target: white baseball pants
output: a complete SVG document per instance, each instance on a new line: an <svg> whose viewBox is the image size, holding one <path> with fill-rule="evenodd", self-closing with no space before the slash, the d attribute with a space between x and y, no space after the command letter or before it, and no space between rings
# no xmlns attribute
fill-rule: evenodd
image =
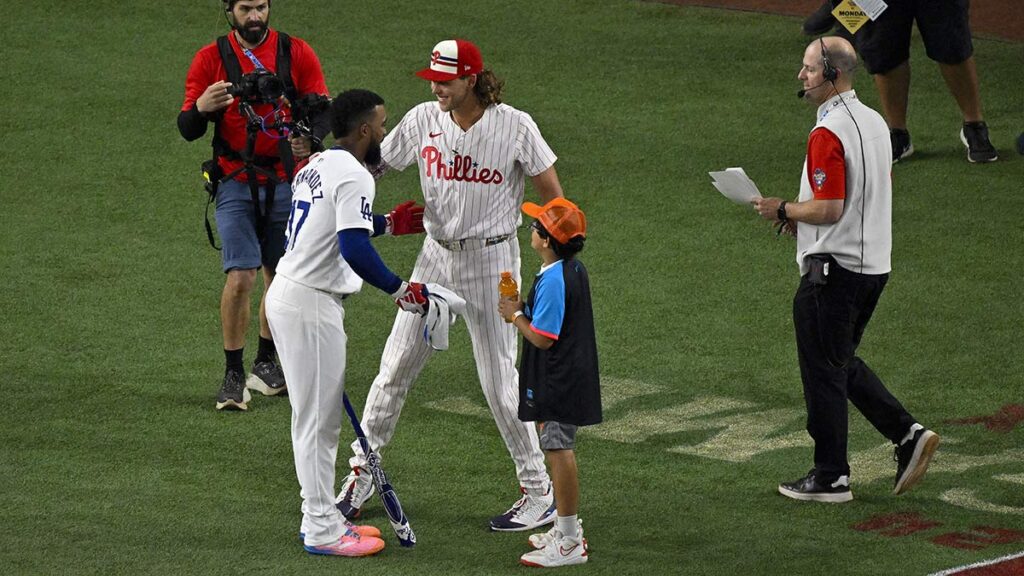
<svg viewBox="0 0 1024 576"><path fill-rule="evenodd" d="M316 546L337 541L345 531L344 518L335 506L335 466L343 413L344 372L346 364L346 336L343 325L344 313L340 297L309 288L278 275L267 294L266 312L288 387L288 395L292 410L291 434L296 472L300 487L303 518L299 530L305 532L305 545Z"/></svg>
<svg viewBox="0 0 1024 576"><path fill-rule="evenodd" d="M520 250L517 238L475 250L455 251L446 249L427 236L410 279L421 283L435 282L453 290L467 302L465 319L471 339L480 384L502 438L514 462L520 485L532 491L545 490L549 482L535 427L518 419L518 372L516 368L517 333L514 327L504 322L497 311L498 297L497 283L502 271L511 271L519 282ZM391 441L407 394L432 353L423 336L424 320L421 316L399 312L384 349L378 374L371 386L364 408L362 426L372 447L379 451ZM366 466L358 442L354 442L350 466Z"/></svg>

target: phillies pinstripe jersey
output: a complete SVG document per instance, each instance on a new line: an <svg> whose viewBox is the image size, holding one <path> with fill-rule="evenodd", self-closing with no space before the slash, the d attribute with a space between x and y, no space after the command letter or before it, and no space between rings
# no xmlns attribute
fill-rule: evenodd
<svg viewBox="0 0 1024 576"><path fill-rule="evenodd" d="M388 167L403 170L414 162L418 163L425 204L424 224L428 235L439 240L454 240L492 237L514 233L521 221L519 208L523 201L525 177L539 174L551 167L557 158L545 141L531 115L504 104L492 105L486 108L483 115L468 131L464 131L447 112L443 112L436 101L419 104L407 113L382 143L382 157Z"/></svg>
<svg viewBox="0 0 1024 576"><path fill-rule="evenodd" d="M364 282L341 257L337 233L344 229L363 228L373 233L372 208L375 195L375 182L366 168L347 151L339 148L333 148L311 157L309 163L297 173L293 181L293 201L286 231L286 250L278 265L276 273L302 285L326 292L342 295L358 292Z"/></svg>

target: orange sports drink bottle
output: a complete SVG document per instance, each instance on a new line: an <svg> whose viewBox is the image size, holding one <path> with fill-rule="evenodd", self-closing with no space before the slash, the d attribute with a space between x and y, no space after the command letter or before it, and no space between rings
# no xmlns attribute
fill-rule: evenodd
<svg viewBox="0 0 1024 576"><path fill-rule="evenodd" d="M502 272L498 287L500 297L504 299L518 299L519 294L518 285L512 276L512 272Z"/></svg>

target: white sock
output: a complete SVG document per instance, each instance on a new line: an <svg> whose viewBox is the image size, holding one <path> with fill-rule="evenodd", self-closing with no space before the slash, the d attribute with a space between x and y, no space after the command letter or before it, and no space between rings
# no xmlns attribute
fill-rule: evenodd
<svg viewBox="0 0 1024 576"><path fill-rule="evenodd" d="M577 539L579 534L577 515L573 515L569 516L556 516L555 528L564 536Z"/></svg>
<svg viewBox="0 0 1024 576"><path fill-rule="evenodd" d="M913 438L914 434L919 430L925 429L924 427L918 423L914 423L911 427L908 433L902 439L899 444L902 445Z"/></svg>

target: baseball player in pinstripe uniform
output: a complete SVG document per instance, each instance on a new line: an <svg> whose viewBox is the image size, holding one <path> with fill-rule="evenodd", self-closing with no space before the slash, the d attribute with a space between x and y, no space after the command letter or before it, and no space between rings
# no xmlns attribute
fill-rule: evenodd
<svg viewBox="0 0 1024 576"><path fill-rule="evenodd" d="M277 268L277 277L267 294L267 317L279 351L283 370L290 385L289 398L292 409L291 433L296 471L303 499L300 535L307 553L340 556L368 556L385 547L376 528L349 524L334 503L335 466L342 418L346 348L343 299L360 290L364 281L388 293L404 311L424 315L429 305L423 284L404 282L385 266L370 243L370 237L386 233L393 235L422 232L421 211L412 201L401 204L386 216L373 214L375 183L362 162L379 158L380 143L385 135L386 112L381 97L367 90L350 90L339 95L331 105L330 122L336 146L313 156L293 180L293 199L287 226L285 252Z"/></svg>
<svg viewBox="0 0 1024 576"><path fill-rule="evenodd" d="M383 163L378 174L389 168L402 170L416 163L426 206L424 220L427 236L411 277L415 282L437 282L450 288L467 301L465 319L470 334L480 384L499 431L514 462L523 495L506 513L491 519L492 530L512 531L527 530L553 522L555 516L551 487L535 429L517 418L516 331L497 314L499 273L510 270L520 280L520 250L516 231L522 220L518 209L524 198L524 184L528 178L544 203L563 195L554 166L556 159L530 115L500 102L503 83L484 67L480 50L466 40L444 40L432 49L429 66L416 74L429 82L436 99L419 105L408 112L382 144ZM362 425L371 445L379 449L391 441L406 395L432 352L423 338L423 318L399 313L385 347L379 370L366 400ZM353 444L352 470L338 499L338 506L351 520L373 491L358 444Z"/></svg>

